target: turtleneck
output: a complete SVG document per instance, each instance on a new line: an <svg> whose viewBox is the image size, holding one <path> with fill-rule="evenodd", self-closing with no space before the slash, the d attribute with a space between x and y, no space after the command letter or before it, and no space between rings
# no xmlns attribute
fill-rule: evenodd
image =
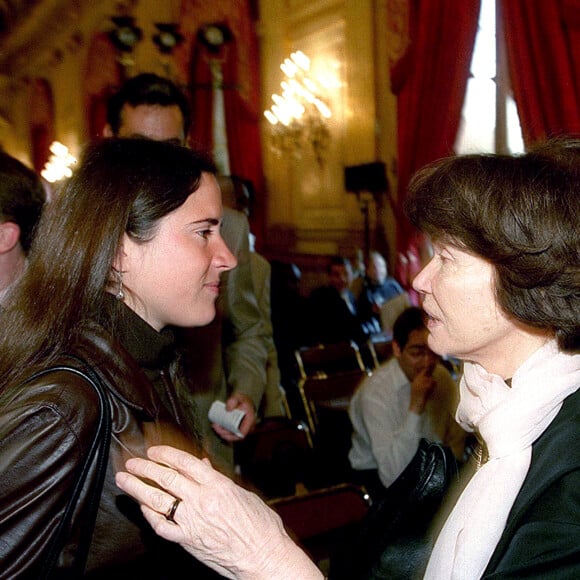
<svg viewBox="0 0 580 580"><path fill-rule="evenodd" d="M158 332L132 310L125 305L123 305L125 311L118 321L118 325L115 330L117 339L147 374L152 371L157 373L171 362L175 355L174 348L175 344L173 332L169 329Z"/></svg>
<svg viewBox="0 0 580 580"><path fill-rule="evenodd" d="M195 423L195 408L189 397L184 398L184 393L177 391L178 386L173 383L169 374L169 367L176 357L174 333L169 329L165 329L160 332L156 330L131 309L112 295L108 295L105 303L109 314L114 321L112 325L114 337L137 363L150 381L164 405L174 418L178 424L197 437L197 429Z"/></svg>

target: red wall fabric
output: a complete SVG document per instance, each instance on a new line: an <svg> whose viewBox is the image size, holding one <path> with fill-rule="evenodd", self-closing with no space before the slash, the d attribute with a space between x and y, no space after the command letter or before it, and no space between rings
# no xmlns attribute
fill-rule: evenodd
<svg viewBox="0 0 580 580"><path fill-rule="evenodd" d="M207 49L199 39L194 44L191 63L191 77L189 85L191 98L191 128L189 137L191 145L197 148L201 148L211 152L213 144L212 128L213 124L213 104L212 77L209 60L210 56Z"/></svg>
<svg viewBox="0 0 580 580"><path fill-rule="evenodd" d="M36 78L30 81L29 93L30 127L30 133L32 160L33 166L36 172L40 173L50 156L49 148L51 144L55 139L54 105L52 89L48 81L42 78Z"/></svg>
<svg viewBox="0 0 580 580"><path fill-rule="evenodd" d="M442 157L452 154L462 110L478 24L480 0L431 0L427 1L410 0L409 46L406 53L392 71L393 90L398 94L398 195L397 199L398 243L399 252L414 252L409 242L414 239L413 248L417 245L417 236L403 215L403 206L409 181L414 172L426 164Z"/></svg>
<svg viewBox="0 0 580 580"><path fill-rule="evenodd" d="M86 98L87 131L89 139L94 139L102 136L103 129L106 123L107 101L111 94L116 91L123 81L123 73L119 64L116 51L106 33L100 32L93 37L89 47L85 72L83 77L84 91Z"/></svg>
<svg viewBox="0 0 580 580"><path fill-rule="evenodd" d="M501 4L511 82L523 132L524 142L527 146L553 135L580 132L580 0L502 0Z"/></svg>
<svg viewBox="0 0 580 580"><path fill-rule="evenodd" d="M232 31L232 40L222 47L218 54L211 54L203 43L198 40L194 43L191 63L191 73L189 85L191 93L192 125L190 136L191 143L211 151L213 144L212 126L213 112L212 77L210 69L210 58L219 59L223 77L223 87L230 168L231 174L252 182L256 193L256 197L251 220L252 231L259 239L263 236L264 226L263 174L260 132L261 115L257 90L259 86L258 53L257 39L254 28L249 20L245 21L245 26L238 22L235 30L228 19L221 22ZM244 31L243 42L235 36L238 29Z"/></svg>

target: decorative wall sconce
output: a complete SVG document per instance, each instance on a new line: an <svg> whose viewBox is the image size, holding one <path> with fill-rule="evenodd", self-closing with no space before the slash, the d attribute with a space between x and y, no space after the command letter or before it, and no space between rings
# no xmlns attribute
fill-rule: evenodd
<svg viewBox="0 0 580 580"><path fill-rule="evenodd" d="M158 33L151 38L161 53L168 55L172 54L173 50L183 43L184 39L183 35L178 30L178 25L174 23L155 23Z"/></svg>
<svg viewBox="0 0 580 580"><path fill-rule="evenodd" d="M68 147L57 141L55 141L50 145L49 149L52 154L41 172L41 175L47 182L52 183L68 178L72 176L72 171L71 167L78 161L69 151Z"/></svg>
<svg viewBox="0 0 580 580"><path fill-rule="evenodd" d="M137 43L141 40L143 35L142 31L135 23L135 18L128 16L116 16L111 18L111 20L116 27L108 32L109 37L116 49L122 52L132 52Z"/></svg>
<svg viewBox="0 0 580 580"><path fill-rule="evenodd" d="M222 23L210 23L200 28L198 32L198 37L211 54L218 54L221 50L223 46L228 44L232 41L233 37L232 33L228 26Z"/></svg>
<svg viewBox="0 0 580 580"><path fill-rule="evenodd" d="M132 54L136 46L143 38L143 32L137 25L134 18L130 16L115 16L110 18L115 27L108 32L108 36L114 46L120 54L119 61L125 68L135 65ZM177 23L154 23L157 31L151 38L153 42L161 54L166 56L171 55L174 49L184 41L183 35L179 32Z"/></svg>
<svg viewBox="0 0 580 580"><path fill-rule="evenodd" d="M303 149L308 146L312 147L318 163L322 165L324 161L324 156L330 141L330 132L326 121L333 115L323 96L325 88L320 79L315 80L309 76L310 60L302 51L296 51L286 58L280 67L286 77L281 83L282 94L272 94L273 105L263 113L271 126L272 147L276 154L292 153L299 157Z"/></svg>

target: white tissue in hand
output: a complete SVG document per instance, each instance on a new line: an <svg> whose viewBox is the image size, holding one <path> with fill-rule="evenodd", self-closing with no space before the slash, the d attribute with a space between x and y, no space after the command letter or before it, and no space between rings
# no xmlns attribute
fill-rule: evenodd
<svg viewBox="0 0 580 580"><path fill-rule="evenodd" d="M243 436L239 429L239 427L245 415L245 412L239 409L235 409L231 411L227 411L224 402L216 400L212 404L209 410L208 415L210 422L215 423L223 427L239 437Z"/></svg>

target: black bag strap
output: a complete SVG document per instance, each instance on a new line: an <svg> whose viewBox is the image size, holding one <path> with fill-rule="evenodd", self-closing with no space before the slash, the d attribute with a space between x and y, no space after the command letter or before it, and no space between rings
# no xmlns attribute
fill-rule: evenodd
<svg viewBox="0 0 580 580"><path fill-rule="evenodd" d="M48 580L53 574L59 557L67 541L67 535L75 509L93 463L95 461L95 481L87 498L88 506L80 537L71 577L76 578L82 576L86 563L93 533L107 468L112 428L112 420L106 391L106 387L96 373L82 360L71 357L79 361L81 368L64 364L55 366L39 371L29 378L27 383L50 373L62 371L73 373L88 382L96 391L99 401L99 417L95 435L82 466L63 515L47 551L46 557L39 578Z"/></svg>

